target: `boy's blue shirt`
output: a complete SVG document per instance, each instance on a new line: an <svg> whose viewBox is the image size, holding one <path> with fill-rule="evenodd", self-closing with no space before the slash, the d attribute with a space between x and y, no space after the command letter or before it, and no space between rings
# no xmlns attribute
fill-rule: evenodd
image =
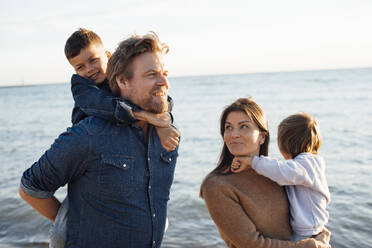
<svg viewBox="0 0 372 248"><path fill-rule="evenodd" d="M71 90L75 102L72 114L72 124L76 124L88 116L93 116L110 121L117 122L128 125L137 121L133 115L133 111L140 111L140 108L129 101L122 98L113 96L110 90L107 80L99 84L97 84L76 74L74 74L71 79ZM168 96L168 108L170 113L173 106L173 102L172 98Z"/></svg>

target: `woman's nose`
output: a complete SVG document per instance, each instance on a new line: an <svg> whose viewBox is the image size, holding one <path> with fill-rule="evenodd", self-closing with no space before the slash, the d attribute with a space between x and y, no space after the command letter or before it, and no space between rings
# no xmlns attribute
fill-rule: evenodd
<svg viewBox="0 0 372 248"><path fill-rule="evenodd" d="M231 136L234 138L240 137L240 131L237 129L233 129L231 133Z"/></svg>

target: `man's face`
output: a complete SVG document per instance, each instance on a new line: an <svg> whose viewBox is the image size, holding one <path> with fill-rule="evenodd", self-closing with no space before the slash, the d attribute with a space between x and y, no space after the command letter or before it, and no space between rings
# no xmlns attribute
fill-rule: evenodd
<svg viewBox="0 0 372 248"><path fill-rule="evenodd" d="M167 94L169 86L167 78L168 72L165 68L162 54L158 52L150 53L152 52L147 52L136 57L131 64L132 74L132 78L124 83L119 83L119 85L121 96L129 100L144 110L155 113L162 113L168 111Z"/></svg>
<svg viewBox="0 0 372 248"><path fill-rule="evenodd" d="M69 59L70 64L72 65L75 70L77 74L98 84L103 82L106 78L106 71L108 59L110 57L110 53L104 50L103 45L99 44L92 43L87 47L81 50L79 54L74 57Z"/></svg>

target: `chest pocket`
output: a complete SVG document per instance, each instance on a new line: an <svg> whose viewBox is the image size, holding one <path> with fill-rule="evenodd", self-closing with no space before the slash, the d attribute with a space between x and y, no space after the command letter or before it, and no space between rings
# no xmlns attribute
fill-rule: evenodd
<svg viewBox="0 0 372 248"><path fill-rule="evenodd" d="M119 194L121 196L128 196L135 190L134 175L133 176L134 159L133 157L125 156L103 156L101 165L100 174L100 186L103 193L115 194Z"/></svg>
<svg viewBox="0 0 372 248"><path fill-rule="evenodd" d="M163 179L164 183L163 184L167 190L169 190L174 178L175 167L178 155L178 149L168 152L164 152L160 154L161 159L163 166L162 165Z"/></svg>

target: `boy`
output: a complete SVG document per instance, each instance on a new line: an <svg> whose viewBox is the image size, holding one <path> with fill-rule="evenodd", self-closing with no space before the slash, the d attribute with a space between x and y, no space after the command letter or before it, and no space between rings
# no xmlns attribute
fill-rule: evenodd
<svg viewBox="0 0 372 248"><path fill-rule="evenodd" d="M109 51L105 51L100 37L92 31L81 28L70 36L66 42L65 49L65 55L69 62L73 67L77 74L73 75L71 81L71 89L75 103L72 114L72 123L75 124L90 115L102 118L107 120L124 124L131 124L139 120L144 120L155 126L159 136L162 146L168 151L174 150L178 146L179 138L179 134L177 130L171 126L172 116L170 113L172 106L172 99L168 96L168 112L160 114L156 114L141 110L138 107L123 99L112 96L106 78L106 74L107 62L111 55ZM68 202L66 198L61 205L50 232L50 247L64 247L66 236L66 226L68 206Z"/></svg>

